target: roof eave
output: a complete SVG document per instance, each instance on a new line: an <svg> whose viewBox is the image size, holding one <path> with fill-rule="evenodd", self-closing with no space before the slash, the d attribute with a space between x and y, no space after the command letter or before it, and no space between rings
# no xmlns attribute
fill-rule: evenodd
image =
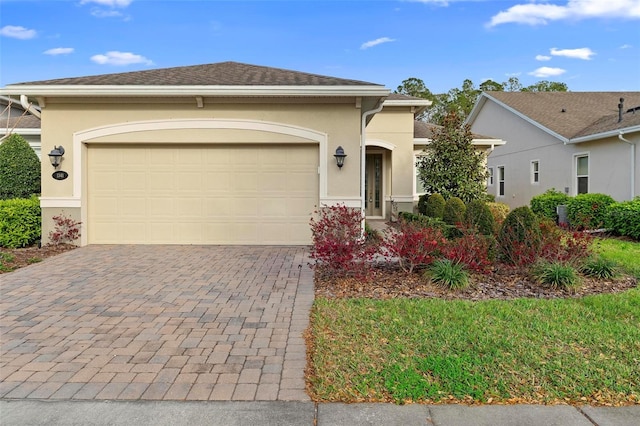
<svg viewBox="0 0 640 426"><path fill-rule="evenodd" d="M217 86L201 85L179 86L141 86L109 85L10 85L0 89L0 94L7 95L50 96L68 96L73 97L106 96L112 97L133 96L233 96L239 97L246 96L353 96L367 97L387 96L391 91L383 86L266 86Z"/></svg>
<svg viewBox="0 0 640 426"><path fill-rule="evenodd" d="M32 136L33 135L41 135L41 129L39 128L16 128L11 130L12 133L16 134ZM0 134L4 134L9 130L5 127L6 128L0 128Z"/></svg>
<svg viewBox="0 0 640 426"><path fill-rule="evenodd" d="M475 137L472 141L472 145L477 146L502 146L506 144L506 141L499 139L475 139ZM413 145L423 145L430 144L433 140L430 138L413 138Z"/></svg>
<svg viewBox="0 0 640 426"><path fill-rule="evenodd" d="M571 139L566 142L569 144L574 144L588 142L601 139L612 137L616 137L621 134L625 134L637 132L640 132L640 125L638 125L620 129L612 130L600 133L585 136Z"/></svg>

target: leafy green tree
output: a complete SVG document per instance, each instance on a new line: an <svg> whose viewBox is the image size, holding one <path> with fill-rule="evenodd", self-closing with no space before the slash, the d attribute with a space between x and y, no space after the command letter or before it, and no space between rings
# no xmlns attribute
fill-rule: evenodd
<svg viewBox="0 0 640 426"><path fill-rule="evenodd" d="M552 91L569 91L565 83L542 80L535 84L524 87L516 76L509 78L506 82L500 83L493 80L486 80L476 87L471 79L465 79L460 88L452 88L447 93L435 94L428 89L423 80L413 77L407 79L393 92L400 94L431 100L433 105L417 117L417 119L442 125L445 117L452 112L456 112L465 118L469 115L481 93L485 91L533 92Z"/></svg>
<svg viewBox="0 0 640 426"><path fill-rule="evenodd" d="M568 87L565 83L542 80L535 84L525 87L520 91L527 92L568 92Z"/></svg>
<svg viewBox="0 0 640 426"><path fill-rule="evenodd" d="M41 189L41 175L40 162L37 156L26 140L21 135L13 134L0 143L0 199L28 198L34 194L39 194Z"/></svg>
<svg viewBox="0 0 640 426"><path fill-rule="evenodd" d="M472 136L469 125L463 124L463 116L455 111L448 113L444 118L442 128L435 129L432 141L425 149L425 156L421 157L417 164L420 178L427 193L438 193L446 198L457 197L466 202L484 197L487 174L485 166L485 153L477 150L472 145Z"/></svg>

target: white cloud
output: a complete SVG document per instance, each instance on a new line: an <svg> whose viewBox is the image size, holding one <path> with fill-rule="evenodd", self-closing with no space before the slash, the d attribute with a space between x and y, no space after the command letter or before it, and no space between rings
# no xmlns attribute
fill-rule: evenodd
<svg viewBox="0 0 640 426"><path fill-rule="evenodd" d="M575 20L593 18L607 18L640 19L640 0L568 0L565 5L560 5L545 3L531 3L515 5L493 16L487 26L492 27L502 24L511 23L516 23L534 25L544 25L551 21L567 19Z"/></svg>
<svg viewBox="0 0 640 426"><path fill-rule="evenodd" d="M564 74L566 70L559 68L545 67L541 67L527 74L537 77L542 78L557 76Z"/></svg>
<svg viewBox="0 0 640 426"><path fill-rule="evenodd" d="M98 4L103 6L116 7L121 7L123 8L129 6L132 2L132 0L82 0L80 4L86 4L93 3Z"/></svg>
<svg viewBox="0 0 640 426"><path fill-rule="evenodd" d="M589 48L565 49L550 48L550 54L554 56L561 56L571 58L586 60L590 60L595 53Z"/></svg>
<svg viewBox="0 0 640 426"><path fill-rule="evenodd" d="M395 41L395 39L392 39L388 37L383 37L374 40L368 41L362 44L360 48L361 49L363 50L381 44Z"/></svg>
<svg viewBox="0 0 640 426"><path fill-rule="evenodd" d="M620 45L619 49L628 49L633 47L633 46L629 44L625 44L621 46Z"/></svg>
<svg viewBox="0 0 640 426"><path fill-rule="evenodd" d="M91 59L94 62L98 64L122 66L134 64L138 64L153 65L153 62L143 56L135 54L128 52L110 51L105 54L100 54L92 56Z"/></svg>
<svg viewBox="0 0 640 426"><path fill-rule="evenodd" d="M91 15L98 18L103 18L120 17L124 15L120 12L115 10L109 10L97 9L98 8L91 10Z"/></svg>
<svg viewBox="0 0 640 426"><path fill-rule="evenodd" d="M548 61L552 59L550 56L542 55L536 55L535 59L538 61Z"/></svg>
<svg viewBox="0 0 640 426"><path fill-rule="evenodd" d="M58 55L64 55L69 54L74 52L74 48L66 48L60 47L58 48L53 48L45 51L44 54L55 56Z"/></svg>
<svg viewBox="0 0 640 426"><path fill-rule="evenodd" d="M21 26L6 25L0 29L0 35L8 37L13 38L24 40L35 38L37 36L37 32L35 30L26 28Z"/></svg>

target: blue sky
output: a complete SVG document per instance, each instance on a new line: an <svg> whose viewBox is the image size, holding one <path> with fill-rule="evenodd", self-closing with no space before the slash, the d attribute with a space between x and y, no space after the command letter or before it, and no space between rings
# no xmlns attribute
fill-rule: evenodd
<svg viewBox="0 0 640 426"><path fill-rule="evenodd" d="M471 79L477 86L487 78L502 82L515 75L526 86L541 80L564 81L572 91L640 91L640 0L561 0L553 1L509 0L469 0L325 1L301 0L279 1L248 1L74 0L0 0L0 86L18 82L230 61L277 67L378 83L394 89L406 78L419 77L433 93L440 93L461 85L464 79Z"/></svg>

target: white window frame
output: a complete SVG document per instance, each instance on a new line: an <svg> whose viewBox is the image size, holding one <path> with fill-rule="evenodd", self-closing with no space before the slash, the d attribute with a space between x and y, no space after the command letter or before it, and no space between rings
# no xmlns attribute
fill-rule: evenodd
<svg viewBox="0 0 640 426"><path fill-rule="evenodd" d="M497 197L504 198L506 193L505 166L503 165L499 165L501 166L496 166L498 176L497 179ZM501 195L500 191L502 187L502 193ZM502 175L500 172L502 169Z"/></svg>
<svg viewBox="0 0 640 426"><path fill-rule="evenodd" d="M572 195L575 196L579 194L578 191L579 186L578 183L578 178L583 177L587 177L587 190L586 194L590 192L590 173L591 169L590 158L590 152L581 152L573 154L573 164L572 173L573 177L572 179L573 183L573 187ZM587 167L588 171L586 175L578 175L578 159L586 156L587 160Z"/></svg>
<svg viewBox="0 0 640 426"><path fill-rule="evenodd" d="M487 186L494 186L494 167L488 167L488 175Z"/></svg>
<svg viewBox="0 0 640 426"><path fill-rule="evenodd" d="M417 166L417 162L421 157L425 157L427 154L422 150L414 150L413 157L414 158L413 165L413 189L414 201L418 200L420 196L425 194L425 192L418 192L418 179L417 174L418 170Z"/></svg>
<svg viewBox="0 0 640 426"><path fill-rule="evenodd" d="M538 160L531 160L530 165L530 181L532 185L539 185L540 181L540 161Z"/></svg>

